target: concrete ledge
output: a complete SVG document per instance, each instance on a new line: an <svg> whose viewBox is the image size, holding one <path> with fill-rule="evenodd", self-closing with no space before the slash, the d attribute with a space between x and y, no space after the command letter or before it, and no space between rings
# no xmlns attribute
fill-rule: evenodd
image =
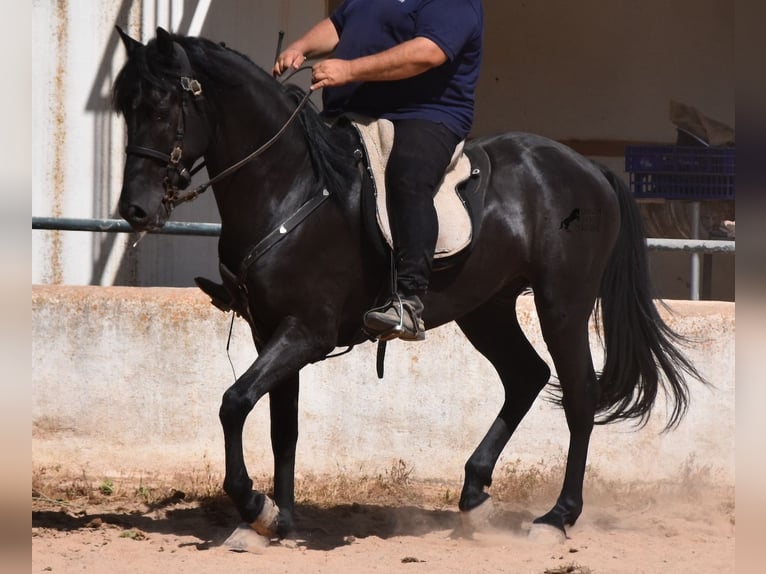
<svg viewBox="0 0 766 574"><path fill-rule="evenodd" d="M217 414L222 393L235 380L226 352L230 317L213 308L197 289L34 286L32 290L32 366L33 464L81 468L96 473L168 472L207 465L223 471L223 440ZM473 349L454 324L429 332L426 342L389 344L385 379L379 382L375 373L375 345L367 344L342 357L307 367L302 373L300 433L297 471L307 473L368 473L390 468L392 461L405 460L417 478L460 479L464 463L491 424L502 403L502 388L492 367ZM661 435L663 406L659 405L648 427L636 432L626 424L597 427L591 445L590 467L606 480L672 480L689 471L702 471L723 484L734 485L734 306L733 302L670 302L674 315L664 315L674 329L700 342L687 352L697 366L716 386L712 390L692 383L692 405L680 429ZM522 465L559 462L567 451L568 435L563 413L539 398L510 442L499 463L520 461ZM268 401L257 404L246 425L246 454L250 473L270 473L272 465L268 425ZM242 373L256 357L246 323L236 320L232 337L231 356L237 375ZM549 362L530 297L521 297L518 308L520 320L536 350ZM594 331L591 338L597 370L604 358Z"/></svg>

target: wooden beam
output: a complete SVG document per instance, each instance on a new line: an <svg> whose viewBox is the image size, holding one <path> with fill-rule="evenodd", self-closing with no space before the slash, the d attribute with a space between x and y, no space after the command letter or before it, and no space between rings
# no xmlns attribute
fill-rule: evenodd
<svg viewBox="0 0 766 574"><path fill-rule="evenodd" d="M625 147L630 146L674 145L673 143L649 141L623 140L613 139L576 139L563 139L557 141L572 148L579 153L586 156L613 157L621 157L625 155Z"/></svg>

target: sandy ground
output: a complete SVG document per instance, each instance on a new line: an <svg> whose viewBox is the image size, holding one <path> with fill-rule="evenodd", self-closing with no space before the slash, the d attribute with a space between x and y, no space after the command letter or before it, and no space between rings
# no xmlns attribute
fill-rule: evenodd
<svg viewBox="0 0 766 574"><path fill-rule="evenodd" d="M508 572L537 574L642 573L728 573L734 571L734 494L729 490L682 486L667 489L645 489L601 496L592 494L580 519L565 541L545 536L532 540L529 536L531 518L547 509L549 501L495 502L488 526L467 535L454 501L440 506L432 503L298 504L297 513L299 530L295 538L244 551L233 551L221 543L235 530L238 520L228 500L218 495L191 502L171 498L151 504L106 498L85 503L69 502L62 504L43 496L32 497L32 572L197 573L367 572L448 573Z"/></svg>

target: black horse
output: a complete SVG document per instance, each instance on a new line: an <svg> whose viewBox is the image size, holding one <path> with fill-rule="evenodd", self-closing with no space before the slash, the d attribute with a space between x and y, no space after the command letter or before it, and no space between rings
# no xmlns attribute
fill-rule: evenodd
<svg viewBox="0 0 766 574"><path fill-rule="evenodd" d="M306 365L322 359L336 347L365 341L360 320L389 284L387 264L368 237L360 213L362 178L355 130L347 124L329 128L296 88L286 88L240 53L204 39L172 35L161 29L146 46L121 33L129 58L114 84L114 101L127 123L128 147L119 211L136 231L161 228L175 204L198 195L200 188L184 194L194 162L204 156L222 221L219 254L224 285L218 303L234 309L249 321L259 357L224 394L219 414L225 437L226 465L224 487L243 519L261 534L283 536L294 527L294 474L298 421L299 370ZM494 365L505 389L505 401L484 439L467 461L459 508L467 512L487 501L496 459L550 377L550 370L525 337L516 318L515 301L522 291L531 287L542 332L557 371L570 440L562 491L553 508L535 521L563 530L581 514L583 484L589 439L594 424L630 419L639 424L646 422L660 388L668 395L668 427L678 424L689 403L686 376L702 378L676 347L680 339L659 317L650 288L643 231L632 195L615 175L557 142L530 134L510 133L467 142L466 150L484 150L491 165L481 225L470 252L452 266L435 274L425 301L425 324L429 329L455 320L476 349ZM243 456L243 424L254 405L266 394L270 396L271 438L274 457L274 499L253 490ZM606 362L600 375L593 369L587 323L595 307L603 329ZM590 215L589 226L566 234L559 223L575 209ZM259 147L259 153L234 169L225 171Z"/></svg>

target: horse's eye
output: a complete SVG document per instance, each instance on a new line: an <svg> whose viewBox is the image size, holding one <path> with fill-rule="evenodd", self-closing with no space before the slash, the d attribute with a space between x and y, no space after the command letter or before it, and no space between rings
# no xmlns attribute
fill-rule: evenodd
<svg viewBox="0 0 766 574"><path fill-rule="evenodd" d="M169 93L158 91L152 92L152 97L150 100L154 119L158 120L165 120L169 118L171 107L171 96Z"/></svg>

